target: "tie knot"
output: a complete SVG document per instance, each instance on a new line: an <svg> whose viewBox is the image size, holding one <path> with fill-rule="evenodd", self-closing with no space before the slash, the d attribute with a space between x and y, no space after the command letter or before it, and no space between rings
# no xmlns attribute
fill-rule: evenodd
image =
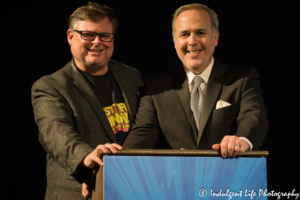
<svg viewBox="0 0 300 200"><path fill-rule="evenodd" d="M194 79L194 87L199 87L201 83L203 80L200 76L195 76Z"/></svg>

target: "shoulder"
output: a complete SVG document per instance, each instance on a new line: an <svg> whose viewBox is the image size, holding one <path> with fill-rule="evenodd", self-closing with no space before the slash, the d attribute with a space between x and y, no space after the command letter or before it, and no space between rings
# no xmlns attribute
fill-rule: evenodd
<svg viewBox="0 0 300 200"><path fill-rule="evenodd" d="M228 78L237 79L243 78L242 79L249 77L259 77L259 75L257 71L254 67L241 66L231 65L222 65L218 63L213 67L212 73L216 73Z"/></svg>
<svg viewBox="0 0 300 200"><path fill-rule="evenodd" d="M40 89L44 89L57 88L68 85L71 80L71 78L69 74L70 63L67 63L64 67L51 74L43 76L36 81L34 83L32 86L32 90L39 88Z"/></svg>
<svg viewBox="0 0 300 200"><path fill-rule="evenodd" d="M247 74L247 73L255 71L257 72L257 70L253 67L242 66L230 65L222 65L224 66L230 70L230 71L234 71Z"/></svg>
<svg viewBox="0 0 300 200"><path fill-rule="evenodd" d="M111 59L108 64L108 67L113 70L117 70L122 72L125 73L127 74L125 75L134 75L141 76L140 72L138 70L134 68L119 62Z"/></svg>
<svg viewBox="0 0 300 200"><path fill-rule="evenodd" d="M260 84L259 75L256 69L252 67L241 66L229 65L220 65L215 67L217 68L215 70L214 67L210 76L209 81L216 82L222 81L223 86L226 87L240 87L245 88L249 87L256 88L260 87Z"/></svg>
<svg viewBox="0 0 300 200"><path fill-rule="evenodd" d="M164 93L167 91L171 91L175 89L176 88L180 88L185 83L186 79L186 75L184 71L182 66L178 67L180 68L171 69L162 73L155 75L150 76L145 79L145 84L147 89L149 93Z"/></svg>
<svg viewBox="0 0 300 200"><path fill-rule="evenodd" d="M164 83L171 82L179 80L184 80L186 79L186 75L182 66L181 66L177 68L170 69L159 74L150 76L146 78L147 81L153 83Z"/></svg>
<svg viewBox="0 0 300 200"><path fill-rule="evenodd" d="M108 66L112 73L115 79L117 79L117 82L121 84L126 84L127 87L131 87L134 88L138 87L143 87L144 85L142 77L140 73L137 69L133 68L119 62L112 60L110 60L108 64Z"/></svg>

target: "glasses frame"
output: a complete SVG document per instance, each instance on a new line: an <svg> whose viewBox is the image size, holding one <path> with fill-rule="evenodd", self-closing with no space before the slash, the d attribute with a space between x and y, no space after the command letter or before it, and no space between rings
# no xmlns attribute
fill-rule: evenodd
<svg viewBox="0 0 300 200"><path fill-rule="evenodd" d="M85 31L73 30L78 33L79 33L82 39L88 41L93 41L96 37L98 35L101 41L104 42L112 42L114 39L114 34L112 33L98 33L91 31ZM96 36L92 39L84 39L82 36L82 32L87 32L96 34L94 35ZM113 37L110 41L106 41L102 39L102 34L106 34L113 35Z"/></svg>

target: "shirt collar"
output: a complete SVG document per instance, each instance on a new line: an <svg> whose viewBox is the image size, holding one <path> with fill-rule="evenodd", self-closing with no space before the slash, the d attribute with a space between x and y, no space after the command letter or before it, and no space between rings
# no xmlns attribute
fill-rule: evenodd
<svg viewBox="0 0 300 200"><path fill-rule="evenodd" d="M212 56L212 60L211 62L208 66L200 75L202 79L203 79L205 83L207 83L210 75L211 73L212 68L214 63L214 59ZM188 80L188 82L190 85L196 75L185 67L184 66L185 73L187 74Z"/></svg>

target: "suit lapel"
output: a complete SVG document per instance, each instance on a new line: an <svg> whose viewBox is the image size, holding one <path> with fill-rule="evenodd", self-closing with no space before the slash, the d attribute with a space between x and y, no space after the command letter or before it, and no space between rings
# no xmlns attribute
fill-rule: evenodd
<svg viewBox="0 0 300 200"><path fill-rule="evenodd" d="M73 59L70 63L69 73L71 78L74 80L73 84L79 91L89 103L94 110L95 112L98 116L101 123L107 134L113 142L118 143L117 137L116 136L113 132L109 122L101 104L96 97L96 95L91 88L91 87L88 82L85 78L80 72L75 65Z"/></svg>
<svg viewBox="0 0 300 200"><path fill-rule="evenodd" d="M181 67L176 70L174 75L173 76L173 80L174 86L176 90L181 101L183 107L185 111L187 117L192 127L194 138L195 136L195 141L197 141L197 137L198 133L197 126L194 118L193 113L190 107L190 94L187 79L186 75L183 69L183 67Z"/></svg>
<svg viewBox="0 0 300 200"><path fill-rule="evenodd" d="M218 98L220 94L220 90L224 80L223 73L224 75L225 70L216 60L215 62L211 72L209 79L207 84L206 93L202 109L201 117L200 121L200 125L197 143L197 147L199 145L200 139L202 135L209 117L212 112L215 108L216 103Z"/></svg>
<svg viewBox="0 0 300 200"><path fill-rule="evenodd" d="M128 111L128 115L130 126L131 127L133 123L134 119L134 113L136 113L137 107L137 94L136 87L132 84L130 84L130 77L126 76L124 76L124 72L122 69L122 67L118 67L118 63L114 62L112 65L112 62L109 62L108 65L122 93L122 95L126 103L126 104Z"/></svg>

